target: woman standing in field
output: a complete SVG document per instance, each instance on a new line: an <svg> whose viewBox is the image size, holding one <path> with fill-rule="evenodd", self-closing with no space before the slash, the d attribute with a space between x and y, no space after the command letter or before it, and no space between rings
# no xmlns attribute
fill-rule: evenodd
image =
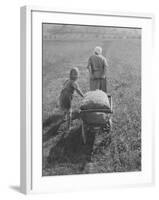
<svg viewBox="0 0 159 200"><path fill-rule="evenodd" d="M93 90L99 89L105 91L103 92L107 92L106 74L106 69L108 66L107 60L106 59L102 54L102 48L97 46L94 50L94 54L89 58L87 67L89 71L90 77L90 88L91 92Z"/></svg>

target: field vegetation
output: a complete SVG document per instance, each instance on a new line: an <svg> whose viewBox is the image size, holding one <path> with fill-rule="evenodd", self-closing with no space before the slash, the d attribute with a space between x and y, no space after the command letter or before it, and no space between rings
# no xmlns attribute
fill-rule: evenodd
<svg viewBox="0 0 159 200"><path fill-rule="evenodd" d="M110 133L103 132L97 133L95 136L90 130L88 134L90 134L90 139L86 145L83 145L81 135L81 128L78 120L73 121L74 131L65 134L65 123L52 128L52 123L45 127L43 127L43 176L69 174L99 173L141 171L141 38L126 38L104 39L96 38L89 40L88 38L84 39L77 38L74 40L43 40L43 122L47 121L52 115L57 105L58 99L62 85L69 76L69 70L73 67L78 67L80 71L79 85L84 93L89 91L89 75L87 69L86 69L88 58L92 53L94 46L102 46L103 50L103 55L105 55L108 61L109 65L107 72L108 92L112 95L113 101L112 127ZM81 98L76 93L73 102L73 109L78 109Z"/></svg>

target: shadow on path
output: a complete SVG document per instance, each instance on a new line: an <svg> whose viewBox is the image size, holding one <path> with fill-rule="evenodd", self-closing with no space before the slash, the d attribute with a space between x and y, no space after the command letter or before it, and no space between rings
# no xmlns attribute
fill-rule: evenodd
<svg viewBox="0 0 159 200"><path fill-rule="evenodd" d="M51 148L49 155L47 159L47 160L50 165L53 165L57 163L83 163L83 164L90 161L91 159L91 153L92 153L95 136L95 133L93 133L90 131L87 132L87 141L84 145L81 134L82 129L81 126L77 128L75 128L67 134L64 134L63 136L54 147Z"/></svg>

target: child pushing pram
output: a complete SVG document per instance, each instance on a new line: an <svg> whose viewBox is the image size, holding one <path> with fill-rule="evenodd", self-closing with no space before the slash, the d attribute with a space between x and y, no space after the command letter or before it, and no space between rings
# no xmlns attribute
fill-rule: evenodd
<svg viewBox="0 0 159 200"><path fill-rule="evenodd" d="M77 82L77 81L79 77L79 71L77 67L75 67L70 70L70 76L68 80L66 80L64 84L60 94L59 101L60 108L63 112L64 111L66 119L68 123L67 126L68 130L70 130L71 126L72 111L71 106L72 101L74 92L76 91L81 97L85 97L84 96Z"/></svg>

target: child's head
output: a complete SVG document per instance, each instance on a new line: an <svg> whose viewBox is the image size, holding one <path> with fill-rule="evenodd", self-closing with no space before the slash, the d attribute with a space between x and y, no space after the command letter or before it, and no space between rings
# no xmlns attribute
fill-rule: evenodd
<svg viewBox="0 0 159 200"><path fill-rule="evenodd" d="M75 67L71 69L70 72L70 80L74 80L74 81L78 79L79 75L79 69L76 67Z"/></svg>

